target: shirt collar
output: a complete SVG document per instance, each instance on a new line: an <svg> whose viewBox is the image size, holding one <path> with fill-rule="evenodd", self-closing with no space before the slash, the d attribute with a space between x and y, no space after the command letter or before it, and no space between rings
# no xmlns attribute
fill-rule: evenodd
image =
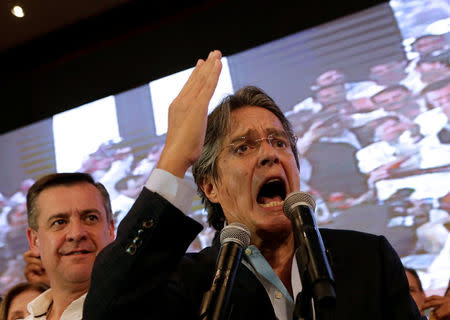
<svg viewBox="0 0 450 320"><path fill-rule="evenodd" d="M295 254L292 261L291 276L291 283L294 297L291 296L281 281L273 270L270 265L264 257L256 246L250 245L245 251L245 253L248 261L244 261L244 265L248 268L258 276L262 276L281 292L292 304L298 294L298 293L302 291L302 286L297 263Z"/></svg>
<svg viewBox="0 0 450 320"><path fill-rule="evenodd" d="M46 314L53 300L52 298L51 289L48 289L33 300L27 305L28 312L34 317L38 317L43 315Z"/></svg>
<svg viewBox="0 0 450 320"><path fill-rule="evenodd" d="M61 318L61 320L66 319L81 319L82 317L83 306L87 293L86 293L80 297L72 302L66 309L63 314Z"/></svg>
<svg viewBox="0 0 450 320"><path fill-rule="evenodd" d="M53 301L52 296L51 289L48 289L28 304L27 308L30 314L34 317L39 317L45 315ZM67 318L68 319L81 319L84 301L86 297L87 293L86 293L75 300L67 307L62 316L61 319Z"/></svg>

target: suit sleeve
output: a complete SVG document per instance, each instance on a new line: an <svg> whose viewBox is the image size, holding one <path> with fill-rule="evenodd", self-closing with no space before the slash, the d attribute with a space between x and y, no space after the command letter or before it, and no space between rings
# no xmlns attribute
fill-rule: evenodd
<svg viewBox="0 0 450 320"><path fill-rule="evenodd" d="M383 263L382 265L383 283L385 295L384 300L386 314L385 315L386 319L396 320L413 319L422 319L422 318L416 305L409 292L409 286L403 266L398 255L384 236L380 236L380 246L379 248Z"/></svg>
<svg viewBox="0 0 450 320"><path fill-rule="evenodd" d="M201 225L185 215L162 197L144 188L133 206L118 228L117 238L100 252L95 262L91 279L91 285L84 304L83 319L88 320L93 320L121 318L145 313L148 308L159 307L156 305L152 306L152 301L158 301L160 295L164 290L168 279L190 244L201 230Z"/></svg>

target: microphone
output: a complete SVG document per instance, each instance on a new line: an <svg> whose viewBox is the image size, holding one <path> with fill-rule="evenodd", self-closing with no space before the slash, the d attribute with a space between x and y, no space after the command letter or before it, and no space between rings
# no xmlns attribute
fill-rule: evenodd
<svg viewBox="0 0 450 320"><path fill-rule="evenodd" d="M303 192L294 192L287 195L283 205L283 210L285 214L290 220L292 224L295 242L297 260L301 279L304 293L311 295L317 308L321 311L320 308L333 308L335 305L336 297L334 287L334 278L328 260L321 236L314 217L315 203L313 198L310 194Z"/></svg>
<svg viewBox="0 0 450 320"><path fill-rule="evenodd" d="M216 263L215 273L210 290L205 293L200 310L200 319L216 320L228 318L228 310L229 300L238 268L242 258L242 252L246 249L250 242L250 233L248 229L245 225L238 223L232 223L223 228L220 234L221 247L219 253Z"/></svg>

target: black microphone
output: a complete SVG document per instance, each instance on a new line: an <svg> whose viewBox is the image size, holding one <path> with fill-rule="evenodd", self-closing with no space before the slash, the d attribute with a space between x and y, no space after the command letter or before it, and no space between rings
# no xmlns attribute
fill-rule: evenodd
<svg viewBox="0 0 450 320"><path fill-rule="evenodd" d="M303 192L294 192L287 195L284 201L283 210L285 214L290 220L292 224L296 248L296 256L303 288L302 290L310 294L314 300L315 308L332 308L335 306L336 296L334 288L334 278L328 260L321 236L314 217L315 203L313 198L310 194Z"/></svg>
<svg viewBox="0 0 450 320"><path fill-rule="evenodd" d="M245 225L238 223L232 223L223 228L220 234L221 247L219 253L216 263L215 273L210 290L205 293L200 310L200 319L216 320L220 320L228 318L229 299L239 265L242 258L242 252L246 249L250 242L250 233L248 229Z"/></svg>

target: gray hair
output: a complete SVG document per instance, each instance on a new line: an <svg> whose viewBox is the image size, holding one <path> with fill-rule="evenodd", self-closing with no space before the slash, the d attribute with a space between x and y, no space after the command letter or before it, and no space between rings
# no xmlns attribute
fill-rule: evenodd
<svg viewBox="0 0 450 320"><path fill-rule="evenodd" d="M217 230L221 230L224 224L225 218L223 211L220 204L211 202L206 196L201 187L208 178L212 178L214 182L218 180L219 176L217 165L218 156L223 144L223 142L230 131L231 123L231 112L237 109L247 106L255 106L263 108L273 113L280 121L290 141L290 145L296 161L297 167L299 167L299 162L295 137L291 125L280 109L276 104L272 98L259 88L252 86L248 86L242 88L234 94L226 97L221 102L208 117L206 134L203 149L199 159L192 165L192 170L195 181L198 187L198 191L208 213L208 223Z"/></svg>

